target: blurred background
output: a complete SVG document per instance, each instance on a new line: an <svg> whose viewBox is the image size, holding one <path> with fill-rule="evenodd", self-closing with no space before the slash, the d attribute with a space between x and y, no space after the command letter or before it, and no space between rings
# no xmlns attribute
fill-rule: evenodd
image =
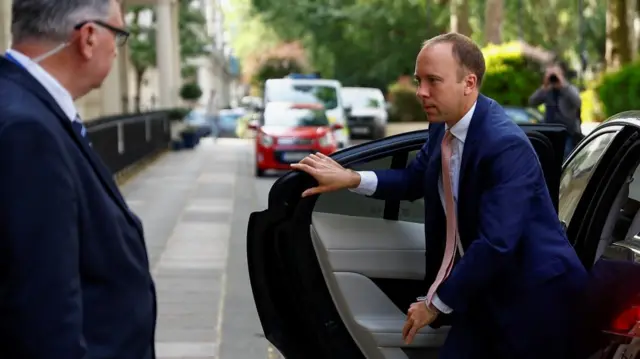
<svg viewBox="0 0 640 359"><path fill-rule="evenodd" d="M541 82L541 65L551 59L561 60L571 81L582 90L582 122L586 123L602 121L614 113L633 108L640 94L637 85L640 67L636 61L640 36L640 2L636 0L422 0L400 1L368 0L301 0L294 3L282 0L124 0L122 4L132 36L127 49L121 53L114 70L102 89L97 90L77 103L83 119L97 119L107 116L169 110L172 121L182 122L192 109L211 117L222 109L249 108L250 96L261 98L265 79L282 77L292 73L317 73L323 78L337 79L344 86L380 88L389 104L389 123L425 121L414 99L412 79L414 59L422 41L432 36L452 30L468 35L484 47L488 70L483 92L506 106L526 107L528 97ZM0 3L0 47L9 47L10 0ZM173 137L179 136L179 130L173 130Z"/></svg>

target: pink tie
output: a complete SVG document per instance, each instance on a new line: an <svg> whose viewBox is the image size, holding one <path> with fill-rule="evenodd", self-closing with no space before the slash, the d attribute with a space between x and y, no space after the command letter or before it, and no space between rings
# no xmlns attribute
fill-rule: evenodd
<svg viewBox="0 0 640 359"><path fill-rule="evenodd" d="M430 303L438 287L448 276L452 268L456 251L456 233L457 223L455 211L450 169L450 164L452 153L451 143L453 138L449 130L446 130L441 146L442 158L442 180L445 200L446 218L446 245L442 263L435 280L428 291L427 298L427 303Z"/></svg>

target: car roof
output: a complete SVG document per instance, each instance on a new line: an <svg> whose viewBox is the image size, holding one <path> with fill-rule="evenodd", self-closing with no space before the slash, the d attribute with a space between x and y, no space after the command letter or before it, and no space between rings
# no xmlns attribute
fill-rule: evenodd
<svg viewBox="0 0 640 359"><path fill-rule="evenodd" d="M241 108L237 108L235 109L224 109L219 111L219 114L222 115L241 115L245 113L247 111Z"/></svg>
<svg viewBox="0 0 640 359"><path fill-rule="evenodd" d="M300 79L280 78L275 79L268 79L265 84L265 87L269 83L276 82L296 84L311 85L316 85L331 86L342 87L340 81L332 79Z"/></svg>
<svg viewBox="0 0 640 359"><path fill-rule="evenodd" d="M599 124L598 128L605 126L616 125L625 125L634 127L640 129L640 110L631 110L629 111L625 111L612 116L600 125Z"/></svg>
<svg viewBox="0 0 640 359"><path fill-rule="evenodd" d="M318 107L318 109L323 109L321 108L325 107L320 104L312 103L301 103L282 101L273 101L266 104L265 110L270 109L277 109L275 110L286 109L315 109L312 107Z"/></svg>
<svg viewBox="0 0 640 359"><path fill-rule="evenodd" d="M362 92L382 92L380 89L372 87L343 87L343 90L352 91L357 92L355 91Z"/></svg>

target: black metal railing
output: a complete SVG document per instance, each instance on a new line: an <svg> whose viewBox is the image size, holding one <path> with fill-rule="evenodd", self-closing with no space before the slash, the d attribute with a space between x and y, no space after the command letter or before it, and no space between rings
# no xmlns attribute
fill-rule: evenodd
<svg viewBox="0 0 640 359"><path fill-rule="evenodd" d="M115 174L145 158L168 148L171 139L170 128L170 111L157 111L144 113L128 114L106 117L87 122L86 125L93 148L100 156L110 170Z"/></svg>

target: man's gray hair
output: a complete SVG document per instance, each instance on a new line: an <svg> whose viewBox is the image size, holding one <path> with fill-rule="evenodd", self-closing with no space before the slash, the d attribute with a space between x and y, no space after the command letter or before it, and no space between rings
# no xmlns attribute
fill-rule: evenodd
<svg viewBox="0 0 640 359"><path fill-rule="evenodd" d="M109 17L111 0L13 0L12 9L12 25L11 30L14 43L29 39L55 41L64 41L68 40L76 25L82 21L97 20L105 20Z"/></svg>

